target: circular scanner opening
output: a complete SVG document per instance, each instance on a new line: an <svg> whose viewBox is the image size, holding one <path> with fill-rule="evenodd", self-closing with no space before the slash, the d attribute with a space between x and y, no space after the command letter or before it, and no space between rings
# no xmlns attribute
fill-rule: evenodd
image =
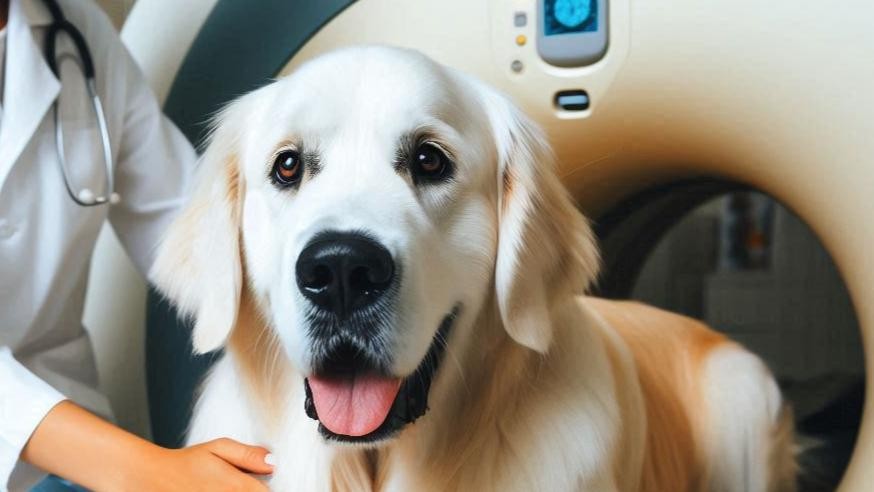
<svg viewBox="0 0 874 492"><path fill-rule="evenodd" d="M650 190L624 202L595 222L602 244L605 266L597 294L614 298L630 298L699 319L739 342L765 360L778 381L785 399L793 406L800 446L800 492L835 490L849 461L859 428L864 400L864 357L859 328L846 287L824 247L801 219L766 194L726 182L692 181Z"/></svg>

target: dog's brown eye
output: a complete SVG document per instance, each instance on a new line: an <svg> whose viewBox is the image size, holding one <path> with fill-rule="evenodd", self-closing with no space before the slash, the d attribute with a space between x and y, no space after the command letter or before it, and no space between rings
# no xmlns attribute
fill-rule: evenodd
<svg viewBox="0 0 874 492"><path fill-rule="evenodd" d="M302 175L302 168L301 159L299 153L293 150L283 150L277 154L274 160L271 176L275 184L279 186L285 187L293 185L299 182Z"/></svg>
<svg viewBox="0 0 874 492"><path fill-rule="evenodd" d="M442 180L448 177L450 170L451 164L444 152L435 145L430 143L424 143L419 146L413 155L411 166L412 172L415 178L423 180L436 181Z"/></svg>

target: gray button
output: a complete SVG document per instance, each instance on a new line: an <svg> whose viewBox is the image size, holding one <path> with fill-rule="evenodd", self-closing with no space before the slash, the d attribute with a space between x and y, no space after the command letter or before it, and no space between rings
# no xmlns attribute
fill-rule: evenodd
<svg viewBox="0 0 874 492"><path fill-rule="evenodd" d="M523 63L519 60L514 60L511 64L511 70L516 73L521 73L524 68L524 67Z"/></svg>
<svg viewBox="0 0 874 492"><path fill-rule="evenodd" d="M514 27L525 27L527 24L527 14L524 12L516 12L514 15Z"/></svg>
<svg viewBox="0 0 874 492"><path fill-rule="evenodd" d="M554 100L557 107L569 111L580 111L588 109L590 104L590 100L588 94L583 90L570 90L557 93Z"/></svg>

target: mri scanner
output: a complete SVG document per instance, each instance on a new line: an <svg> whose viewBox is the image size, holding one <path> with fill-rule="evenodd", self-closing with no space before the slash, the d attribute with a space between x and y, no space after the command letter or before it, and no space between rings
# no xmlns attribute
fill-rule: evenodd
<svg viewBox="0 0 874 492"><path fill-rule="evenodd" d="M628 292L647 250L673 221L665 220L717 194L741 186L762 190L795 212L810 226L836 263L853 301L867 358L868 390L874 376L874 87L874 4L866 0L836 2L784 0L761 1L533 0L345 0L246 2L239 0L138 0L125 25L123 37L149 78L168 114L193 142L200 142L208 116L229 100L290 71L315 55L349 44L382 43L416 48L444 63L473 74L504 91L545 128L558 157L560 175L584 212L597 223L604 248L606 270L601 286L604 295L622 295ZM187 352L188 332L178 327L173 313L153 294L149 294L147 348L150 407L155 440L165 444L177 443L190 410L192 390L210 358L191 359ZM855 451L839 490L874 491L874 405L868 400ZM94 268L104 305L125 293L105 285L120 285L123 258L109 237L102 240ZM118 324L117 313L104 313L89 300L91 325Z"/></svg>

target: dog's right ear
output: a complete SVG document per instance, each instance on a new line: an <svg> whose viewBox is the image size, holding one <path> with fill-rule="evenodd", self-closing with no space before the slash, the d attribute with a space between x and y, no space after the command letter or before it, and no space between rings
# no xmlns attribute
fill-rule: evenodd
<svg viewBox="0 0 874 492"><path fill-rule="evenodd" d="M240 222L243 186L237 158L237 133L231 129L232 119L226 110L220 118L207 149L199 163L190 200L177 219L170 226L158 250L156 259L149 273L150 280L175 304L181 313L194 318L193 346L196 353L206 353L222 347L235 324L239 308L242 279L240 240Z"/></svg>
<svg viewBox="0 0 874 492"><path fill-rule="evenodd" d="M554 171L554 158L546 138L537 125L506 98L489 88L477 84L484 111L489 120L496 151L499 229L495 276L496 297L501 318L507 333L518 343L540 353L546 353L553 337L550 310L556 299L567 299L584 292L596 276L600 261L592 230L588 222L578 210Z"/></svg>

